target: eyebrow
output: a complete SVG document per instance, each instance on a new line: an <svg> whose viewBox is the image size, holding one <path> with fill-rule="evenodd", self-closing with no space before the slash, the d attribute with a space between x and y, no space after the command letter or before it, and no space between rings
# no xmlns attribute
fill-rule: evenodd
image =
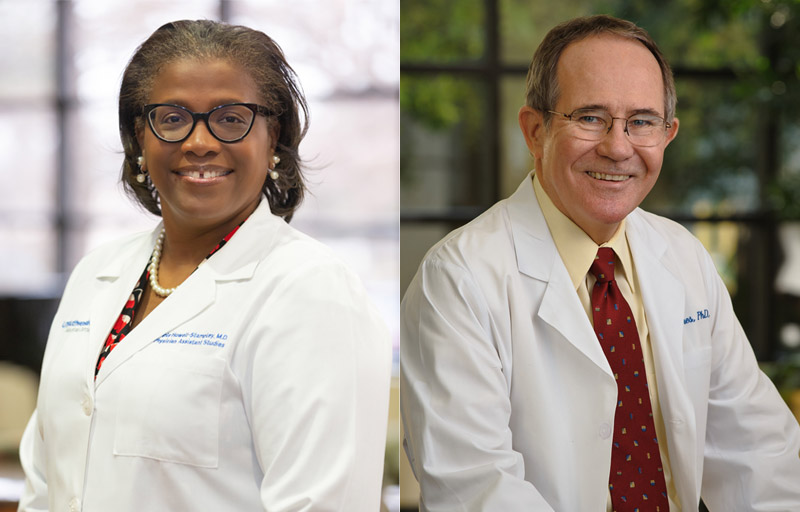
<svg viewBox="0 0 800 512"><path fill-rule="evenodd" d="M663 117L663 114L656 110L649 108L640 108L629 111L628 117L635 115L644 114L652 115L660 117ZM574 110L603 110L610 113L610 110L607 105L597 104L592 104L579 107Z"/></svg>
<svg viewBox="0 0 800 512"><path fill-rule="evenodd" d="M180 106L193 111L187 104L192 100L186 101L182 101L176 100L173 98L165 101L159 102L152 102L155 103L168 104ZM228 100L217 101L212 109L222 105L234 104L239 103L259 103L257 102L252 102L239 99L226 99Z"/></svg>

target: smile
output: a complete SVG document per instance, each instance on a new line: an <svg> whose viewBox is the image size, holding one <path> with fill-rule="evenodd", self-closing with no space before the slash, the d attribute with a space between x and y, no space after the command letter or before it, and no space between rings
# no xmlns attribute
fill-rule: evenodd
<svg viewBox="0 0 800 512"><path fill-rule="evenodd" d="M624 181L630 178L630 175L626 175L616 174L616 175L600 173L599 172L587 171L587 174L591 177L598 180L610 181L619 182Z"/></svg>
<svg viewBox="0 0 800 512"><path fill-rule="evenodd" d="M175 171L178 175L196 179L210 179L225 176L233 172L231 170L213 169L195 169L191 170L181 170Z"/></svg>

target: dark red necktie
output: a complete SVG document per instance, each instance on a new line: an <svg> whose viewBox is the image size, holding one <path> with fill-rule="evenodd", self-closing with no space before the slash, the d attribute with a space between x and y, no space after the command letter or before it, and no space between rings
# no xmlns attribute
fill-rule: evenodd
<svg viewBox="0 0 800 512"><path fill-rule="evenodd" d="M614 276L615 253L611 248L601 247L589 271L598 279L592 291L591 303L595 331L617 382L618 400L615 416L609 485L612 507L615 512L632 511L669 511L666 487L650 401L643 357L636 325L630 308L618 288Z"/></svg>

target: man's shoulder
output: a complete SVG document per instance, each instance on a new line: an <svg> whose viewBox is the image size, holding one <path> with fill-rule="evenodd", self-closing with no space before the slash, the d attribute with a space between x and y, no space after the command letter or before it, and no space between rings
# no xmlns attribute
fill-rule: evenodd
<svg viewBox="0 0 800 512"><path fill-rule="evenodd" d="M643 229L647 229L652 230L666 237L687 238L695 239L693 234L684 226L678 222L669 218L650 212L644 210L640 208L636 208L628 217L626 222L631 223Z"/></svg>
<svg viewBox="0 0 800 512"><path fill-rule="evenodd" d="M638 208L628 216L626 221L628 226L627 231L632 250L644 246L651 249L660 245L664 246L666 252L686 263L686 257L692 255L698 261L705 261L707 252L702 244L685 226L671 219Z"/></svg>
<svg viewBox="0 0 800 512"><path fill-rule="evenodd" d="M423 261L428 262L444 262L469 267L483 261L487 261L503 253L513 249L513 241L510 218L508 214L507 198L496 203L473 220L449 233L433 246L427 253Z"/></svg>

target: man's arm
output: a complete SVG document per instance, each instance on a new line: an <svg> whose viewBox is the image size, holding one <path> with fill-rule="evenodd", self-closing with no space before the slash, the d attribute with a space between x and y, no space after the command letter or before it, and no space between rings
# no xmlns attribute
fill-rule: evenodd
<svg viewBox="0 0 800 512"><path fill-rule="evenodd" d="M716 311L728 313L717 315L714 323L704 470L701 493L710 510L800 511L800 427L771 382L759 369L751 347L733 311L729 296L709 257L707 261L709 281L717 299Z"/></svg>
<svg viewBox="0 0 800 512"><path fill-rule="evenodd" d="M401 306L401 409L405 433L405 449L421 488L420 510L425 511L548 511L552 510L532 484L524 479L525 472L522 455L512 449L512 433L509 427L511 411L508 369L503 367L497 350L492 318L482 295L467 270L434 258L425 261L408 289Z"/></svg>

